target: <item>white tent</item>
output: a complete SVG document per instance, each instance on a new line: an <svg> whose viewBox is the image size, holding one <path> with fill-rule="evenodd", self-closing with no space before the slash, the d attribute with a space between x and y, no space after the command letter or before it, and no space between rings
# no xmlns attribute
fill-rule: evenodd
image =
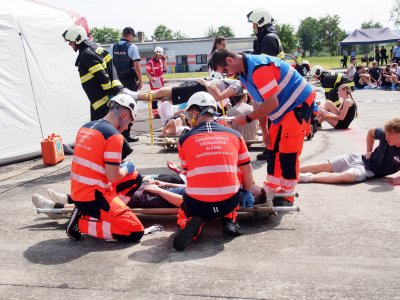
<svg viewBox="0 0 400 300"><path fill-rule="evenodd" d="M85 19L78 14L51 7L34 1L22 0L3 1L0 7L0 52L1 56L0 79L0 165L31 157L41 153L40 141L54 132L63 138L63 143L69 144L73 143L78 129L83 124L89 120L89 102L81 86L78 72L74 64L77 55L63 39L62 34L65 30L74 24L86 24Z"/></svg>

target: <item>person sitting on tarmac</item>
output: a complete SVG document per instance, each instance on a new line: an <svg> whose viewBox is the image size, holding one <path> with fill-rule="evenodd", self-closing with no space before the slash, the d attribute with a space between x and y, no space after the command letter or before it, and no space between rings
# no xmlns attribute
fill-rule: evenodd
<svg viewBox="0 0 400 300"><path fill-rule="evenodd" d="M232 107L227 113L227 117L234 117L241 114L247 114L253 111L253 107L247 103L248 97L247 91L246 93L236 95L229 97ZM241 134L245 141L253 140L257 140L257 133L259 126L258 120L254 120L251 122L243 125L239 125L235 123L232 123L231 127L236 130Z"/></svg>
<svg viewBox="0 0 400 300"><path fill-rule="evenodd" d="M338 108L334 105L332 101L327 100L325 103L323 108L318 108L318 113L316 118L320 124L325 121L331 125L335 129L347 129L352 121L353 121L357 114L357 106L355 100L353 99L351 89L347 85L343 84L338 88L338 93L341 104Z"/></svg>
<svg viewBox="0 0 400 300"><path fill-rule="evenodd" d="M177 222L180 227L173 241L173 247L178 251L183 251L190 242L198 236L205 221L221 217L223 225L223 232L233 236L241 235L242 231L236 220L236 211L244 194L249 194L253 183L253 177L249 154L245 142L240 133L230 128L220 125L214 121L214 114L217 110L216 100L207 92L198 92L190 97L186 109L187 115L192 129L179 139L178 148L182 168L186 171L187 184L183 197L183 203L180 208ZM243 189L240 189L240 184L238 176L239 171L241 175Z"/></svg>
<svg viewBox="0 0 400 300"><path fill-rule="evenodd" d="M211 76L212 80L208 81L201 79L197 81L187 81L177 86L166 86L154 91L145 93L141 92L135 92L129 91L129 93L135 100L150 100L164 98L169 98L172 100L172 104L175 105L185 103L194 94L201 91L210 93L216 101L223 101L226 105L230 96L237 94L242 90L240 81L228 78L223 78L221 74L215 71Z"/></svg>
<svg viewBox="0 0 400 300"><path fill-rule="evenodd" d="M342 73L331 72L325 71L322 66L317 65L312 67L310 71L310 75L316 80L320 82L321 85L325 92L325 98L331 101L339 108L340 104L338 93L338 87L345 83L348 86L354 91L354 82L347 77L347 76Z"/></svg>
<svg viewBox="0 0 400 300"><path fill-rule="evenodd" d="M378 86L376 85L374 85L371 80L371 75L366 72L364 67L361 65L360 65L356 67L356 71L353 78L355 86L358 89L362 89L366 87L375 88Z"/></svg>
<svg viewBox="0 0 400 300"><path fill-rule="evenodd" d="M394 118L384 124L384 129L380 128L372 128L368 131L367 138L367 149L365 154L347 154L336 157L325 162L300 166L300 177L299 182L304 183L349 183L360 182L372 177L382 177L393 174L400 171L400 118ZM400 175L393 179L393 184L400 185ZM379 145L373 150L375 139L379 140Z"/></svg>

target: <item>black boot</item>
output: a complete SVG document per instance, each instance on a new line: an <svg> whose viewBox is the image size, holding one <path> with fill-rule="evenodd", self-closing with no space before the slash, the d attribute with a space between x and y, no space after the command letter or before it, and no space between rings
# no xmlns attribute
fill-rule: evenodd
<svg viewBox="0 0 400 300"><path fill-rule="evenodd" d="M189 244L192 240L198 233L204 221L200 216L194 216L187 222L186 226L175 235L173 242L173 247L178 251L183 251Z"/></svg>
<svg viewBox="0 0 400 300"><path fill-rule="evenodd" d="M256 156L257 160L267 160L267 148L265 151L261 153Z"/></svg>
<svg viewBox="0 0 400 300"><path fill-rule="evenodd" d="M223 232L226 234L233 236L239 236L243 234L243 230L242 230L237 222L235 222L228 218L224 218L223 216L222 220L223 228Z"/></svg>

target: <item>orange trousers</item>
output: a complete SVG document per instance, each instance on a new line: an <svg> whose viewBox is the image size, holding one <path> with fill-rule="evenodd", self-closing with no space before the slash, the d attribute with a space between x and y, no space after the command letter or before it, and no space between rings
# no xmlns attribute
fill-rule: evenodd
<svg viewBox="0 0 400 300"><path fill-rule="evenodd" d="M267 148L267 175L264 184L264 189L267 193L288 192L293 192L298 182L299 168L299 157L301 154L305 135L308 130L313 109L313 102L315 98L315 92L312 92L305 102L291 111L285 114L281 121L276 124L272 123L269 129L270 143ZM287 199L293 202L293 196Z"/></svg>

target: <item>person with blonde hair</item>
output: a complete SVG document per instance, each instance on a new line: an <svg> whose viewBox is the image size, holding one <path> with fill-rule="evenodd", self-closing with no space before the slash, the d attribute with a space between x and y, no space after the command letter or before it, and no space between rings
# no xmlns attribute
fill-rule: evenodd
<svg viewBox="0 0 400 300"><path fill-rule="evenodd" d="M318 113L316 117L319 123L325 121L331 125L335 129L347 129L351 123L355 118L357 114L357 106L352 94L351 88L345 84L342 84L338 89L338 93L340 102L340 106L337 108L333 102L329 100L326 101L323 108L319 108Z"/></svg>
<svg viewBox="0 0 400 300"><path fill-rule="evenodd" d="M321 163L317 163L306 165L300 167L300 173L299 182L304 183L328 183L332 184L339 183L351 183L360 182L372 177L382 177L394 174L400 170L400 118L395 118L385 123L384 128L373 128L369 129L366 139L366 152L362 154L351 153L338 156ZM392 178L392 183L396 185L400 185L400 176ZM379 144L374 150L374 144L375 140L379 140Z"/></svg>

